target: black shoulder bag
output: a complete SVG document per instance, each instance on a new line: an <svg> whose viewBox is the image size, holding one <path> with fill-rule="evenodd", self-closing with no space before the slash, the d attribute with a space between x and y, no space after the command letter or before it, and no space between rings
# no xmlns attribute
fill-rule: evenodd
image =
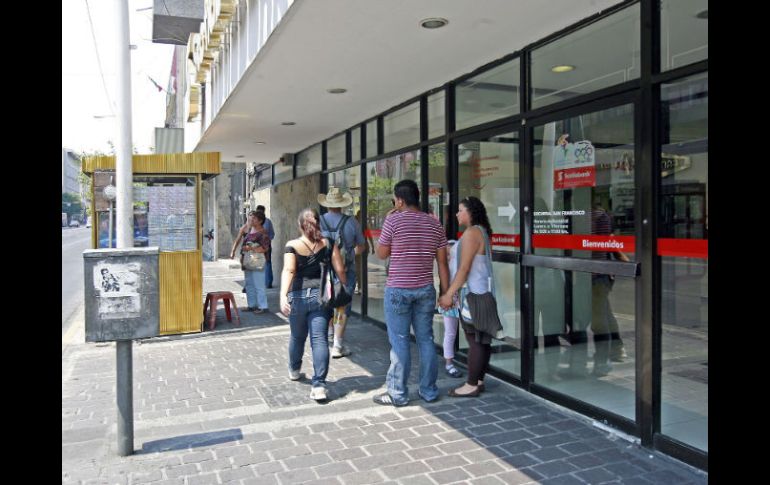
<svg viewBox="0 0 770 485"><path fill-rule="evenodd" d="M352 301L352 296L348 293L336 274L331 261L331 257L334 243L330 241L328 247L327 257L321 261L321 285L318 298L321 306L327 310L332 310L339 307L344 307Z"/></svg>

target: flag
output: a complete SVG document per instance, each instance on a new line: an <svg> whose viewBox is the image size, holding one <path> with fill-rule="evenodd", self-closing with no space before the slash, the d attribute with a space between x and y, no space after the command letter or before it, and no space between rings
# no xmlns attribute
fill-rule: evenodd
<svg viewBox="0 0 770 485"><path fill-rule="evenodd" d="M159 92L164 90L161 86L148 75L148 78L158 90Z"/></svg>

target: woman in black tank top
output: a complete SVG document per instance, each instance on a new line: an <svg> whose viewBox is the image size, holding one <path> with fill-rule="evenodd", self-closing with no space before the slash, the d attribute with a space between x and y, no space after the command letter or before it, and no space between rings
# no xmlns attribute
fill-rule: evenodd
<svg viewBox="0 0 770 485"><path fill-rule="evenodd" d="M326 239L322 237L318 223L319 215L314 209L308 208L300 212L298 222L301 236L288 242L285 249L280 294L281 313L289 317L291 335L289 341L289 379L299 380L305 344L309 333L311 340L311 350L314 374L312 380L311 398L320 401L327 399L326 378L328 372L329 354L327 335L329 312L323 309L318 301L321 279L321 270L320 263L328 259L329 251ZM332 264L342 283L346 283L344 265L338 249L335 245L331 255Z"/></svg>

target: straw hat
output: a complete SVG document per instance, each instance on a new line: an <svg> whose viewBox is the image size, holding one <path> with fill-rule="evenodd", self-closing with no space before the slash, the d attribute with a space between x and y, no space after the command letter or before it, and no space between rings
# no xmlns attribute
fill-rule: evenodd
<svg viewBox="0 0 770 485"><path fill-rule="evenodd" d="M339 187L330 186L327 194L319 194L317 197L319 204L328 208L338 208L345 207L353 203L353 198L348 192L341 193Z"/></svg>

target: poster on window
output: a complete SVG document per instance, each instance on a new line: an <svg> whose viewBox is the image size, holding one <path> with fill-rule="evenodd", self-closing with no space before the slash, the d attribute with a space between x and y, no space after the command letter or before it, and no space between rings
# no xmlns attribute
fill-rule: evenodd
<svg viewBox="0 0 770 485"><path fill-rule="evenodd" d="M578 141L573 143L568 141L570 134L564 134L559 137L554 150L554 189L559 190L583 187L596 187L595 151L591 142L586 140Z"/></svg>

